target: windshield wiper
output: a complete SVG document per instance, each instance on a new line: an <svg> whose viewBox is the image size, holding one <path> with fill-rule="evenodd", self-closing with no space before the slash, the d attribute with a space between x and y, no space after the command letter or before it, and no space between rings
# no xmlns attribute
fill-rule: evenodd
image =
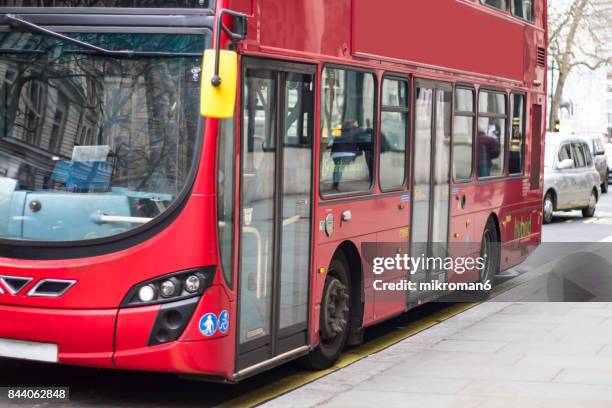
<svg viewBox="0 0 612 408"><path fill-rule="evenodd" d="M74 50L67 51L74 53L91 53L114 57L178 57L201 57L202 53L189 53L171 52L149 51L117 50L109 50L90 43L73 38L51 30L38 25L13 14L6 14L5 18L10 26L22 28L34 33L44 34L61 40L68 43L77 45L90 50L89 52Z"/></svg>

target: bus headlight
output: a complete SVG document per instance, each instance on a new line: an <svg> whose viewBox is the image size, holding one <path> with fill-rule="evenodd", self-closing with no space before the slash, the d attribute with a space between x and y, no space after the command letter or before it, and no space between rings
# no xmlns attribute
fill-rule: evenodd
<svg viewBox="0 0 612 408"><path fill-rule="evenodd" d="M155 299L157 294L155 286L151 284L149 284L141 287L138 292L138 297L141 302L150 302Z"/></svg>
<svg viewBox="0 0 612 408"><path fill-rule="evenodd" d="M187 292L192 293L196 293L202 285L204 280L204 277L200 274L196 274L188 276L185 282L185 288Z"/></svg>
<svg viewBox="0 0 612 408"><path fill-rule="evenodd" d="M216 267L205 267L192 270L184 271L152 279L138 284L131 288L119 307L134 307L168 303L195 297L202 295L207 288L212 284Z"/></svg>
<svg viewBox="0 0 612 408"><path fill-rule="evenodd" d="M162 282L160 286L160 293L162 297L167 298L174 296L179 292L181 284L179 280L173 277L169 279Z"/></svg>

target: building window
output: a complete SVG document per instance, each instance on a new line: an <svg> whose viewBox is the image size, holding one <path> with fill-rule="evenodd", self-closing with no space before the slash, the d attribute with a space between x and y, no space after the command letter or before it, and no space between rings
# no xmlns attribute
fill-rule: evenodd
<svg viewBox="0 0 612 408"><path fill-rule="evenodd" d="M57 101L51 125L51 130L49 142L49 151L55 153L60 153L65 131L69 108L69 104L67 99L62 92L58 92L57 97Z"/></svg>
<svg viewBox="0 0 612 408"><path fill-rule="evenodd" d="M387 191L400 189L405 185L406 177L406 152L408 128L408 81L385 78L383 82L381 108L380 153L380 186L382 191Z"/></svg>
<svg viewBox="0 0 612 408"><path fill-rule="evenodd" d="M375 103L375 86L374 75L367 73L326 67L323 72L321 119L321 149L320 191L323 196L351 192L366 192L370 190L373 179L373 138Z"/></svg>
<svg viewBox="0 0 612 408"><path fill-rule="evenodd" d="M506 11L507 9L507 5L506 0L481 0L481 3L498 9L501 10Z"/></svg>
<svg viewBox="0 0 612 408"><path fill-rule="evenodd" d="M533 0L511 0L511 10L513 15L520 18L530 21L533 21Z"/></svg>
<svg viewBox="0 0 612 408"><path fill-rule="evenodd" d="M468 180L472 178L473 160L473 139L475 116L475 93L472 89L457 88L455 94L455 112L453 128L453 176L454 180Z"/></svg>
<svg viewBox="0 0 612 408"><path fill-rule="evenodd" d="M31 145L38 146L44 117L46 100L46 89L42 82L39 82L34 80L29 83L29 86L24 86L22 96L24 116L24 140Z"/></svg>
<svg viewBox="0 0 612 408"><path fill-rule="evenodd" d="M501 92L487 91L481 91L479 95L479 106L477 140L477 152L478 178L501 176L504 174L504 155L506 120L506 94Z"/></svg>
<svg viewBox="0 0 612 408"><path fill-rule="evenodd" d="M523 174L523 167L525 128L525 99L524 95L518 94L512 94L511 97L512 125L510 137L509 158L509 174Z"/></svg>

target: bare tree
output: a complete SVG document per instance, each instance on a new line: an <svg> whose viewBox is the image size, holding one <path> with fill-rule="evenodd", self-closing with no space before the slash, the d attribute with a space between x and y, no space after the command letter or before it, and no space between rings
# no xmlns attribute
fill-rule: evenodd
<svg viewBox="0 0 612 408"><path fill-rule="evenodd" d="M605 49L609 40L606 35L612 24L612 6L610 1L604 0L550 0L549 7L549 53L553 60L553 69L558 70L558 78L556 84L551 84L554 88L550 111L549 124L550 131L558 119L565 84L569 74L576 67L581 65L590 69L595 70L612 63L612 59L609 50Z"/></svg>

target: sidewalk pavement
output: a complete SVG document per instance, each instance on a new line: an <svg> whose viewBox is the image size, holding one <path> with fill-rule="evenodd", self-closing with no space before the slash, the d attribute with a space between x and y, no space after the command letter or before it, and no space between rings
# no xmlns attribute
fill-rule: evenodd
<svg viewBox="0 0 612 408"><path fill-rule="evenodd" d="M378 407L393 406L427 408L449 407L524 408L536 407L575 408L612 408L612 303L535 303L495 302L486 302L371 356L267 403L264 407Z"/></svg>

